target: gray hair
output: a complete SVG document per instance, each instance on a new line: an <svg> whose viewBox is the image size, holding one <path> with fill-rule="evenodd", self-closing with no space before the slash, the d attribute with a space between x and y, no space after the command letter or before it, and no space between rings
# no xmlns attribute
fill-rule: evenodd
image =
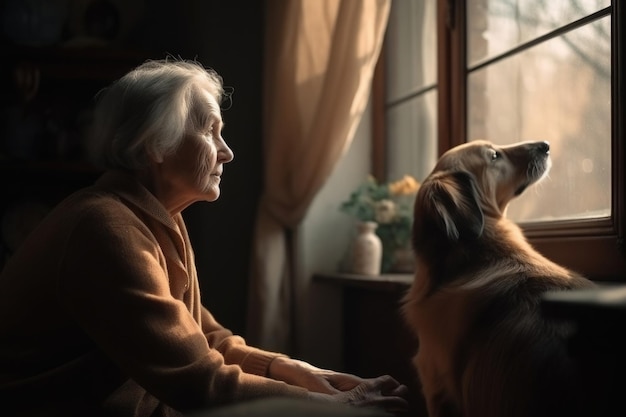
<svg viewBox="0 0 626 417"><path fill-rule="evenodd" d="M145 167L151 159L161 161L163 157L175 151L188 129L196 123L193 116L195 96L199 88L206 89L220 103L224 94L223 80L214 70L205 68L199 62L167 59L165 60L149 60L134 69L97 94L91 134L88 140L87 149L92 162L100 168L133 170Z"/></svg>

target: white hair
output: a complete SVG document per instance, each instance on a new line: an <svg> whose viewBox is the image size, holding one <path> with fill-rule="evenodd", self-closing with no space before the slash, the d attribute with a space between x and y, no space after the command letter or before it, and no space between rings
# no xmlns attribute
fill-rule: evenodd
<svg viewBox="0 0 626 417"><path fill-rule="evenodd" d="M223 80L214 70L205 68L198 62L192 61L165 59L167 60L149 60L134 69L97 94L92 130L87 147L91 159L97 166L107 169L121 169L132 170L144 168L151 160L162 161L163 157L176 150L188 128L194 127L197 122L193 116L196 93L201 89L208 91L220 103L224 94Z"/></svg>

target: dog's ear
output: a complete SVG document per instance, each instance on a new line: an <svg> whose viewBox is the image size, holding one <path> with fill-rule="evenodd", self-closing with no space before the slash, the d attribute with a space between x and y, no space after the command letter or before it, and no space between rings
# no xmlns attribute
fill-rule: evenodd
<svg viewBox="0 0 626 417"><path fill-rule="evenodd" d="M481 236L484 226L484 216L478 201L478 193L473 176L466 172L446 172L439 174L435 174L421 185L415 207L415 217L423 228L432 230L433 226L438 233L443 233L449 241L472 240Z"/></svg>

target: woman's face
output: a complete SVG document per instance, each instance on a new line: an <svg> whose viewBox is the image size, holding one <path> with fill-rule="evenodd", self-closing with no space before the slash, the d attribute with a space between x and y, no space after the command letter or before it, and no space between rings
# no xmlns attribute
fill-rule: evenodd
<svg viewBox="0 0 626 417"><path fill-rule="evenodd" d="M206 90L198 88L192 118L194 122L189 124L188 132L183 138L178 149L174 154L167 156L163 162L163 167L170 183L174 188L177 194L185 195L190 201L214 201L220 196L220 182L224 164L232 161L234 156L232 151L225 142L221 134L224 124L222 120L220 107L215 97Z"/></svg>

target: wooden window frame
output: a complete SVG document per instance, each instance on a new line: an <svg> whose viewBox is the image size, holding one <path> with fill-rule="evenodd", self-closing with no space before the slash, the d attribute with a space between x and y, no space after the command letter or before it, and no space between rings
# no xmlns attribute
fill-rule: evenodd
<svg viewBox="0 0 626 417"><path fill-rule="evenodd" d="M599 281L626 281L626 246L624 240L626 228L626 121L618 115L626 115L626 61L626 3L612 0L612 45L611 49L612 83L612 186L611 219L548 222L523 225L524 231L533 246L555 261ZM438 0L437 5L437 26L438 150L440 155L450 148L467 141L467 104L466 15L465 0ZM372 98L372 173L379 180L386 180L385 71L384 46L374 74Z"/></svg>

